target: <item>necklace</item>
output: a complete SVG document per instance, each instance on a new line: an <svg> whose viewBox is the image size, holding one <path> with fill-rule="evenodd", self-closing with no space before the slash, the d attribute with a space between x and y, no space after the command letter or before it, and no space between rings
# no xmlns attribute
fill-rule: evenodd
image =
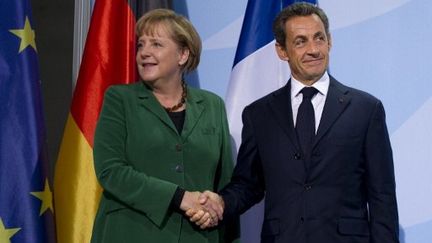
<svg viewBox="0 0 432 243"><path fill-rule="evenodd" d="M178 103L175 105L171 107L164 107L164 108L167 112L171 112L175 111L184 105L186 101L187 93L187 88L186 84L184 80L182 80L182 94L180 99Z"/></svg>

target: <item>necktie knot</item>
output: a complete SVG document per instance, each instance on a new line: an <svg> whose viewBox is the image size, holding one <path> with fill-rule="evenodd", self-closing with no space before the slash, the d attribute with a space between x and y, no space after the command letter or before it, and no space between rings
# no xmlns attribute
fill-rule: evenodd
<svg viewBox="0 0 432 243"><path fill-rule="evenodd" d="M312 87L304 87L300 92L303 94L303 98L306 99L310 99L319 91L316 88Z"/></svg>

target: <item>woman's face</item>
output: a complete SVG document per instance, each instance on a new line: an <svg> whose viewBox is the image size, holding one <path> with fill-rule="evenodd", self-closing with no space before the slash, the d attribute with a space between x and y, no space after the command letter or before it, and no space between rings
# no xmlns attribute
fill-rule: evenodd
<svg viewBox="0 0 432 243"><path fill-rule="evenodd" d="M167 27L162 24L155 27L154 35L147 35L144 30L138 41L136 59L138 68L138 72L143 81L152 82L159 80L163 80L168 81L181 78L182 71L182 67L186 62L189 56L189 50L180 48L174 40L170 36Z"/></svg>

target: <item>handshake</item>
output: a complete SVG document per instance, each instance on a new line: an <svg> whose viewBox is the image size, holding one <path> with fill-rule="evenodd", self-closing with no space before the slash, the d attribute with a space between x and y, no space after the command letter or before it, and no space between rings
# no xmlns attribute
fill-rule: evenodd
<svg viewBox="0 0 432 243"><path fill-rule="evenodd" d="M184 211L186 216L189 217L190 221L193 222L202 229L206 229L212 227L218 226L219 221L223 219L224 203L222 197L215 193L210 191L198 192L199 191L193 192L186 191L183 197L180 207L181 210Z"/></svg>

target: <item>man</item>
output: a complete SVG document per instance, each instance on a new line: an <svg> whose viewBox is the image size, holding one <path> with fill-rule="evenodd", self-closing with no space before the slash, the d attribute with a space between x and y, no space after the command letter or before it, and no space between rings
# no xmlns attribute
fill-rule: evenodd
<svg viewBox="0 0 432 243"><path fill-rule="evenodd" d="M263 242L276 242L349 243L358 242L389 243L398 242L398 217L395 190L394 172L391 147L385 121L385 115L382 103L374 97L364 92L342 85L327 73L331 43L328 20L324 12L316 6L305 3L298 3L285 8L276 18L273 25L277 54L282 60L287 61L291 71L291 77L286 86L252 103L244 109L242 139L237 162L231 182L218 195L207 191L201 201L209 209L220 213L223 208L224 220L244 212L265 197L265 212L261 236ZM200 218L192 213L188 212L194 222ZM307 124L312 130L311 138L308 134Z"/></svg>

